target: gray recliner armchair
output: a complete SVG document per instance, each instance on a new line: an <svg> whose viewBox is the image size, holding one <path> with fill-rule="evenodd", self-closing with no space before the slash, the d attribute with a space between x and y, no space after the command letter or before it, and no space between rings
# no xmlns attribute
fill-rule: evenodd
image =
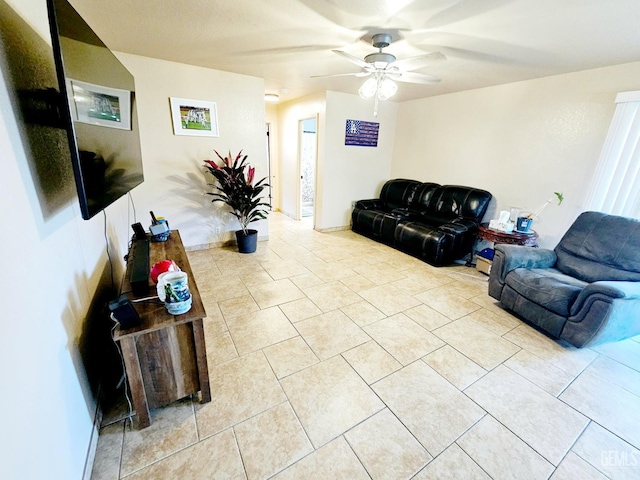
<svg viewBox="0 0 640 480"><path fill-rule="evenodd" d="M560 241L554 250L499 244L495 246L495 253L489 280L489 295L531 324L578 347L620 340L640 334L640 220L594 212L585 212L579 216Z"/></svg>

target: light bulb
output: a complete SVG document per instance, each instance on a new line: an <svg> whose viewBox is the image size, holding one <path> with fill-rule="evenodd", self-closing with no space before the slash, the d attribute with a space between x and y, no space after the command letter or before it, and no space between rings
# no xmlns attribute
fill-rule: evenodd
<svg viewBox="0 0 640 480"><path fill-rule="evenodd" d="M359 94L362 98L367 99L372 97L376 94L377 86L377 80L374 78L368 78L363 84L358 91Z"/></svg>
<svg viewBox="0 0 640 480"><path fill-rule="evenodd" d="M380 100L382 101L386 100L391 97L396 93L398 88L395 82L388 78L384 78L380 82L377 95Z"/></svg>

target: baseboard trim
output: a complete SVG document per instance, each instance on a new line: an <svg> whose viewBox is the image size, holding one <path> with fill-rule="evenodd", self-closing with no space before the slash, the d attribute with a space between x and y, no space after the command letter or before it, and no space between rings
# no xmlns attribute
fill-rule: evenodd
<svg viewBox="0 0 640 480"><path fill-rule="evenodd" d="M337 227L333 227L321 229L315 229L321 233L327 233L339 231L350 230L350 226L341 226Z"/></svg>
<svg viewBox="0 0 640 480"><path fill-rule="evenodd" d="M216 248L233 246L237 245L237 240L224 240L226 241L215 242L204 244L195 245L189 246L185 246L185 251L192 251L207 250L212 248ZM268 241L270 236L266 235L258 237L258 242Z"/></svg>

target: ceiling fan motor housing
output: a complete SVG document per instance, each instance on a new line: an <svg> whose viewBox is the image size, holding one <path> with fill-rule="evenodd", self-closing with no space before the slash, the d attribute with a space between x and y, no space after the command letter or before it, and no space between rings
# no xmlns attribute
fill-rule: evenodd
<svg viewBox="0 0 640 480"><path fill-rule="evenodd" d="M390 34L386 33L379 33L372 36L372 45L376 48L380 48L378 49L384 48L390 45L392 38Z"/></svg>

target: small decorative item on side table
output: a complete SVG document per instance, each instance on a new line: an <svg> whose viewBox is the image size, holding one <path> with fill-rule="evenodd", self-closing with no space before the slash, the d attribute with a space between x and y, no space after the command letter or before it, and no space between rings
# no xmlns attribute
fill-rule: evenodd
<svg viewBox="0 0 640 480"><path fill-rule="evenodd" d="M489 223L483 223L478 228L478 238L495 243L500 243L526 246L537 247L538 234L533 229L526 232L520 232L516 230L509 233L489 228Z"/></svg>
<svg viewBox="0 0 640 480"><path fill-rule="evenodd" d="M537 247L538 234L534 230L530 230L526 233L515 230L509 233L502 231L490 228L488 223L484 223L478 226L478 239L485 240L490 242L526 246ZM476 257L476 269L488 275L490 273L492 262L492 258L488 258L490 255ZM489 249L484 249L484 251Z"/></svg>
<svg viewBox="0 0 640 480"><path fill-rule="evenodd" d="M163 242L167 240L170 236L171 232L168 221L161 217L156 217L152 210L150 212L152 223L149 228L151 235L151 240L157 242Z"/></svg>

